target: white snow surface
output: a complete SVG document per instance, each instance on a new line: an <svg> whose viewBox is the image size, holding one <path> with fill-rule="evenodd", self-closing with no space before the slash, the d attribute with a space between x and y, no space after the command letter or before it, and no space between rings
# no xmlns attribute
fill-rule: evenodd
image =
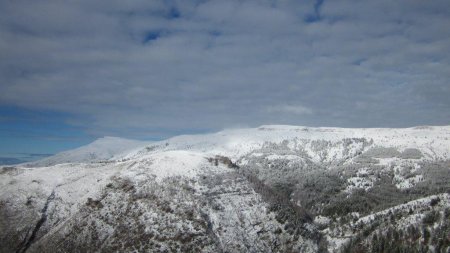
<svg viewBox="0 0 450 253"><path fill-rule="evenodd" d="M204 169L210 169L209 163L203 154L190 151L167 151L165 152L161 152L149 154L135 160L129 167L129 170L124 174L130 174L127 176L134 176L139 175L140 172L155 176L156 180L160 181L165 178L174 176L195 177L200 172L205 172Z"/></svg>
<svg viewBox="0 0 450 253"><path fill-rule="evenodd" d="M263 146L267 142L281 143L286 140L291 141L295 140L300 141L295 145L304 147L313 158L316 154L308 148L311 141L320 140L336 143L345 139L352 138L365 138L373 141L375 146L390 147L397 148L400 152L408 148L414 148L418 149L429 159L446 159L450 158L450 126L443 126L404 128L326 128L322 127L318 128L295 126L275 125L257 127L255 128L225 130L217 133L200 135L186 135L174 137L160 142L156 142L151 145L156 150L190 150L208 154L217 154L229 156L233 159L237 159L243 155ZM330 148L330 158L340 158L341 151ZM132 158L142 155L146 150L133 152L123 157Z"/></svg>
<svg viewBox="0 0 450 253"><path fill-rule="evenodd" d="M62 152L50 157L45 158L37 161L24 164L28 167L42 167L65 163L83 163L96 162L110 159L117 155L130 152L137 148L141 148L151 143L152 142L147 142L115 137L103 137L87 145L71 150Z"/></svg>

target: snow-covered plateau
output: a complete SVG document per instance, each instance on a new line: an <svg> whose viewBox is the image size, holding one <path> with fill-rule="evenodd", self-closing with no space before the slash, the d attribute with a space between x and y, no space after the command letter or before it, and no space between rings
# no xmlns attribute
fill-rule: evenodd
<svg viewBox="0 0 450 253"><path fill-rule="evenodd" d="M14 166L0 167L0 252L450 252L450 126L428 126L409 128L379 128L357 129L269 125L256 128L226 130L212 134L179 136L157 142L144 142L106 136L86 146L35 162Z"/></svg>

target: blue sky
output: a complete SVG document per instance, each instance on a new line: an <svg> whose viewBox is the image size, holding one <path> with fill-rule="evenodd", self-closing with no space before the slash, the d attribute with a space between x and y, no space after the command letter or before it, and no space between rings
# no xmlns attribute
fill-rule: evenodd
<svg viewBox="0 0 450 253"><path fill-rule="evenodd" d="M15 158L21 160L32 160L44 157L60 151L75 148L90 142L92 137L86 135L82 129L65 124L66 116L62 113L47 111L38 111L9 106L1 106L0 109L0 136L1 141L0 148L0 157L7 158Z"/></svg>
<svg viewBox="0 0 450 253"><path fill-rule="evenodd" d="M49 154L79 146L103 136L116 136L139 139L160 139L180 134L209 132L232 127L253 127L264 124L286 124L316 126L361 127L406 127L420 125L450 125L450 2L446 0L423 1L419 0L340 1L248 0L205 0L69 1L43 0L39 1L0 1L0 157L23 153Z"/></svg>

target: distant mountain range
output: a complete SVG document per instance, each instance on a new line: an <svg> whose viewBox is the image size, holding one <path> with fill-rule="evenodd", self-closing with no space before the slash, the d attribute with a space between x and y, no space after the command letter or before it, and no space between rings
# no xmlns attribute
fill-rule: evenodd
<svg viewBox="0 0 450 253"><path fill-rule="evenodd" d="M450 248L450 141L450 126L431 126L400 129L375 129L317 128L294 126L268 125L257 128L227 130L212 134L179 136L162 141L149 143L110 137L104 138L86 146L27 164L0 168L0 252L448 252Z"/></svg>

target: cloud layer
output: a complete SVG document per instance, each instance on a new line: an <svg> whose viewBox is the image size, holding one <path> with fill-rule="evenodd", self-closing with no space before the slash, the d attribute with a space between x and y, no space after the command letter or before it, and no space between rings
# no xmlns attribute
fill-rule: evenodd
<svg viewBox="0 0 450 253"><path fill-rule="evenodd" d="M39 1L1 1L0 6L0 104L40 110L48 110L71 114L70 124L84 127L89 133L101 135L126 135L133 130L134 136L165 135L175 131L217 129L236 126L256 126L262 124L295 124L317 126L372 127L392 127L428 124L450 124L450 2L446 0L314 1L237 0L221 1L158 1L65 1L43 0Z"/></svg>

